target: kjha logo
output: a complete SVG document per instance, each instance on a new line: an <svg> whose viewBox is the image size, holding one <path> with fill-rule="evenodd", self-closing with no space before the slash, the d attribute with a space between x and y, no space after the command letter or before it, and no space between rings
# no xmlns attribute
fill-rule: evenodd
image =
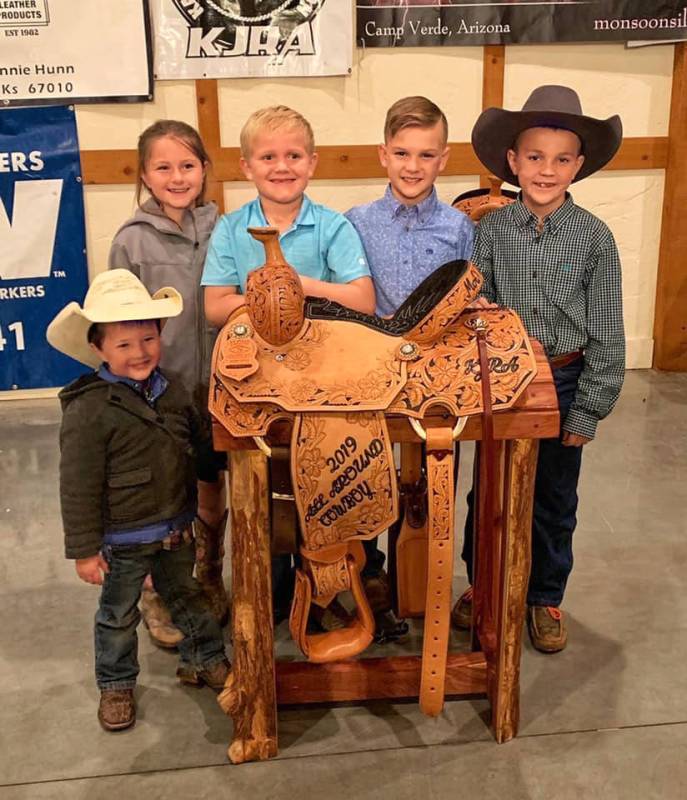
<svg viewBox="0 0 687 800"><path fill-rule="evenodd" d="M227 57L248 56L275 57L282 61L289 54L313 56L315 52L312 24L326 0L172 0L189 26L187 58Z"/></svg>

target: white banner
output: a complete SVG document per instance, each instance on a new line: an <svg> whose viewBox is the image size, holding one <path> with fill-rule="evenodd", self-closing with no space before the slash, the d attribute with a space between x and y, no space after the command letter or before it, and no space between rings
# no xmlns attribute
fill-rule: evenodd
<svg viewBox="0 0 687 800"><path fill-rule="evenodd" d="M287 77L350 74L352 62L352 4L347 0L151 0L155 30L155 78L161 79L245 77Z"/></svg>
<svg viewBox="0 0 687 800"><path fill-rule="evenodd" d="M142 101L152 99L152 70L150 62L150 36L147 0L0 0L0 102L3 106L84 102Z"/></svg>

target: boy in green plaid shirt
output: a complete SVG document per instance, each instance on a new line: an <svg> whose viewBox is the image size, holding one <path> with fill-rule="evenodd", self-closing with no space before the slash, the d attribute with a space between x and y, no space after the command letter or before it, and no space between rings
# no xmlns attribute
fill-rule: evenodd
<svg viewBox="0 0 687 800"><path fill-rule="evenodd" d="M528 592L528 628L533 645L542 652L558 652L567 645L567 630L560 606L572 564L572 536L576 523L577 489L583 446L594 438L597 425L615 406L623 382L625 363L621 269L617 249L611 232L601 220L575 205L567 190L570 184L599 170L613 157L622 140L622 126L618 115L602 121L582 114L578 94L564 86L543 86L534 90L520 112L491 108L480 114L472 133L473 146L482 163L497 176L522 188L517 201L484 217L478 226L473 259L484 275L483 296L490 301L517 310L530 334L541 342L550 360L561 413L561 437L541 441L536 476L532 538L532 568ZM451 616L456 627L470 626L472 593L470 587L459 599ZM472 583L472 498L470 498L463 553Z"/></svg>

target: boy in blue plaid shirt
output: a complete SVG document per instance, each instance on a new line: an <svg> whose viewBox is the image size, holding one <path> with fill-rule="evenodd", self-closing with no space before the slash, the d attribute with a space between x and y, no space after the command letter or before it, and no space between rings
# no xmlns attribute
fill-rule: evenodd
<svg viewBox="0 0 687 800"><path fill-rule="evenodd" d="M567 644L566 624L560 607L572 563L572 536L576 523L577 489L583 446L594 438L597 425L615 406L623 382L625 362L621 270L617 249L611 232L601 220L575 205L567 190L570 184L599 170L613 157L622 140L622 126L618 115L602 121L583 115L577 93L565 86L543 86L535 89L519 113L493 108L482 113L473 128L472 145L483 164L498 177L522 188L517 201L484 217L478 227L473 260L484 275L483 295L489 301L515 309L521 316L529 334L541 342L549 358L558 396L561 418L561 437L541 441L536 476L532 538L532 568L528 592L528 628L534 648L549 653L561 651ZM468 627L471 619L472 594L470 587L459 599L451 616L456 627ZM472 583L472 498L470 498L463 553Z"/></svg>

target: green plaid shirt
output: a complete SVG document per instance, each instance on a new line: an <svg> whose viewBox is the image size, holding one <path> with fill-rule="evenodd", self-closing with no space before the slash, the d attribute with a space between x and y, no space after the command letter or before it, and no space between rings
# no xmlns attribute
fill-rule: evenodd
<svg viewBox="0 0 687 800"><path fill-rule="evenodd" d="M541 234L537 230L537 219L520 200L485 216L478 226L473 257L484 277L483 295L491 301L514 309L521 317L530 335L540 341L549 357L584 348L584 367L579 379L575 400L563 425L564 430L591 438L595 435L597 422L610 412L617 401L624 377L625 345L622 309L622 282L619 255L611 232L601 220L577 206L569 195L564 204L545 219Z"/></svg>

